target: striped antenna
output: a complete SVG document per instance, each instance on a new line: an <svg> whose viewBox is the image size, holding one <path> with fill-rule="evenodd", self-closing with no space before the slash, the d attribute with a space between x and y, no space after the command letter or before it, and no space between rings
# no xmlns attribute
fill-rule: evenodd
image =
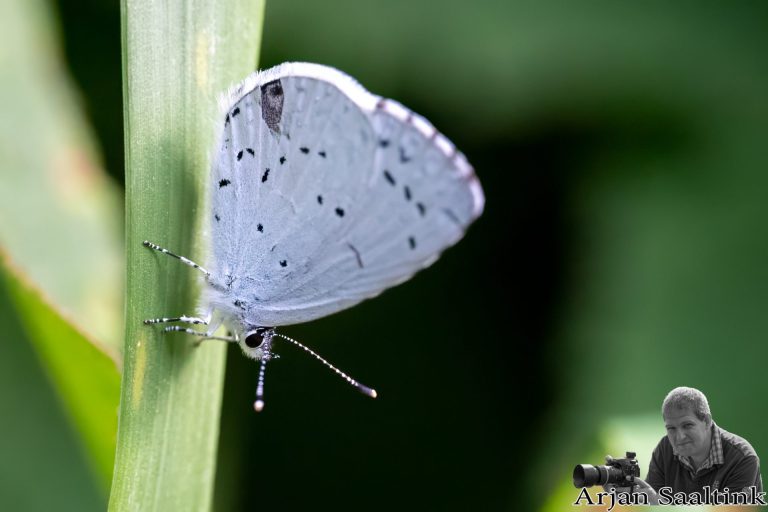
<svg viewBox="0 0 768 512"><path fill-rule="evenodd" d="M261 412L263 409L265 404L264 399L264 379L266 364L269 358L262 358L261 361L256 392L256 399L254 403L254 408L256 412Z"/></svg>
<svg viewBox="0 0 768 512"><path fill-rule="evenodd" d="M273 334L286 340L301 348L333 371L354 387L364 394L372 398L377 398L377 393L375 390L360 383L331 364L318 354L299 342L289 337L276 332ZM261 383L261 373L260 375L260 385ZM257 390L257 398L258 396L258 388Z"/></svg>

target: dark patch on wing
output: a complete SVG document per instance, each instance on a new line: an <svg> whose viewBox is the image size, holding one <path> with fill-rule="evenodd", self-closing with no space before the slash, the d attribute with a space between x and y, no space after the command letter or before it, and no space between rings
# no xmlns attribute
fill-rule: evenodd
<svg viewBox="0 0 768 512"><path fill-rule="evenodd" d="M456 224L460 226L462 226L462 224L460 220L456 214L451 210L448 208L443 208L443 212Z"/></svg>
<svg viewBox="0 0 768 512"><path fill-rule="evenodd" d="M282 260L278 263L280 263L281 267L285 267L287 266L287 262L286 260Z"/></svg>
<svg viewBox="0 0 768 512"><path fill-rule="evenodd" d="M416 205L421 215L424 216L426 212L426 209L424 204L420 202L417 202Z"/></svg>
<svg viewBox="0 0 768 512"><path fill-rule="evenodd" d="M232 181L225 179L223 179L219 181L219 187L221 188L226 186L230 184L231 182Z"/></svg>
<svg viewBox="0 0 768 512"><path fill-rule="evenodd" d="M263 232L264 229L262 224L260 223L258 223L257 226L257 231L259 232Z"/></svg>
<svg viewBox="0 0 768 512"><path fill-rule="evenodd" d="M410 201L412 197L410 188L406 185L405 187L404 185L404 191L405 197L407 201Z"/></svg>
<svg viewBox="0 0 768 512"><path fill-rule="evenodd" d="M349 243L347 243L347 246L354 252L359 268L364 268L360 253L356 247Z"/></svg>
<svg viewBox="0 0 768 512"><path fill-rule="evenodd" d="M402 163L406 163L410 161L412 157L407 156L404 148L402 147L403 146L399 147L399 154L400 162Z"/></svg>
<svg viewBox="0 0 768 512"><path fill-rule="evenodd" d="M284 99L284 95L282 86L279 79L265 84L261 88L261 104L262 118L273 133L280 133L279 123L281 122Z"/></svg>
<svg viewBox="0 0 768 512"><path fill-rule="evenodd" d="M317 198L317 200L318 204L322 205L323 203L323 199L322 195L318 195Z"/></svg>
<svg viewBox="0 0 768 512"><path fill-rule="evenodd" d="M242 150L238 152L236 157L237 159L237 161L239 161L241 160L243 155L243 151Z"/></svg>
<svg viewBox="0 0 768 512"><path fill-rule="evenodd" d="M380 139L379 142L379 146L383 148L385 148L389 146L390 142L388 139Z"/></svg>
<svg viewBox="0 0 768 512"><path fill-rule="evenodd" d="M279 160L281 165L285 163L286 162L286 158L285 156L281 156Z"/></svg>
<svg viewBox="0 0 768 512"><path fill-rule="evenodd" d="M306 147L299 147L300 151L305 154L308 154L310 150Z"/></svg>
<svg viewBox="0 0 768 512"><path fill-rule="evenodd" d="M339 207L338 206L335 210L335 212L339 217L343 217L345 213L343 209Z"/></svg>
<svg viewBox="0 0 768 512"><path fill-rule="evenodd" d="M322 158L326 158L326 156L327 156L325 151L322 150L318 152L318 155L322 157Z"/></svg>
<svg viewBox="0 0 768 512"><path fill-rule="evenodd" d="M232 115L233 118L239 114L240 112L240 108L238 107L233 110Z"/></svg>
<svg viewBox="0 0 768 512"><path fill-rule="evenodd" d="M214 217L217 222L221 221L220 220L220 216L217 214L215 214Z"/></svg>
<svg viewBox="0 0 768 512"><path fill-rule="evenodd" d="M246 148L246 152L248 152L251 156L255 156L255 152L254 151L252 148Z"/></svg>
<svg viewBox="0 0 768 512"><path fill-rule="evenodd" d="M271 169L267 168L266 169L261 179L262 182L266 182L267 181L270 170Z"/></svg>
<svg viewBox="0 0 768 512"><path fill-rule="evenodd" d="M230 122L230 116L228 112L225 119L225 126L229 124Z"/></svg>
<svg viewBox="0 0 768 512"><path fill-rule="evenodd" d="M408 240L410 248L413 250L416 246L416 241L414 237L410 236Z"/></svg>
<svg viewBox="0 0 768 512"><path fill-rule="evenodd" d="M395 186L396 182L394 178L388 170L384 170L383 172L385 179L391 184L389 185Z"/></svg>

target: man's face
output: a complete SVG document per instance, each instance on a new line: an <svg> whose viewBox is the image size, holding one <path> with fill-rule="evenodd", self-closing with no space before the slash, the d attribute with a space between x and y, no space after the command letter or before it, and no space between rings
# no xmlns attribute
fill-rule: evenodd
<svg viewBox="0 0 768 512"><path fill-rule="evenodd" d="M674 408L665 412L664 417L668 438L677 453L682 456L691 457L701 462L707 457L710 449L711 433L710 425L698 418L690 408L680 409Z"/></svg>

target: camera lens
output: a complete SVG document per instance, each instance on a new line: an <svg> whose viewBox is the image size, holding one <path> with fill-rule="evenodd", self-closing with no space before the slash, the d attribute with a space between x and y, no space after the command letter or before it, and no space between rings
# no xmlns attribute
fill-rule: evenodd
<svg viewBox="0 0 768 512"><path fill-rule="evenodd" d="M573 483L576 488L589 487L596 485L615 484L622 484L626 482L625 475L622 470L617 468L603 465L599 466L595 466L585 464L575 466L573 473Z"/></svg>
<svg viewBox="0 0 768 512"><path fill-rule="evenodd" d="M578 488L585 487L590 487L598 483L601 479L601 472L599 468L588 464L574 466L573 475L573 480L574 486Z"/></svg>

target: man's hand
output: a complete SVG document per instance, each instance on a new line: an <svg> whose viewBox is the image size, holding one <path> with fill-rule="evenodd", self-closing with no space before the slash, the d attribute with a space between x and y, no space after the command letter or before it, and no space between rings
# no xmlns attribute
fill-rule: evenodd
<svg viewBox="0 0 768 512"><path fill-rule="evenodd" d="M655 490L645 481L639 478L635 478L634 481L635 485L634 492L640 492L645 493L648 497L648 505L658 505L659 500L659 496Z"/></svg>
<svg viewBox="0 0 768 512"><path fill-rule="evenodd" d="M603 486L605 491L610 492L613 488L617 494L621 492L627 493L631 490L633 494L636 493L643 493L647 495L649 505L658 505L659 497L655 490L646 482L639 478L634 478L634 487L626 486L618 486L615 484L608 484ZM627 477L628 481L631 477Z"/></svg>

